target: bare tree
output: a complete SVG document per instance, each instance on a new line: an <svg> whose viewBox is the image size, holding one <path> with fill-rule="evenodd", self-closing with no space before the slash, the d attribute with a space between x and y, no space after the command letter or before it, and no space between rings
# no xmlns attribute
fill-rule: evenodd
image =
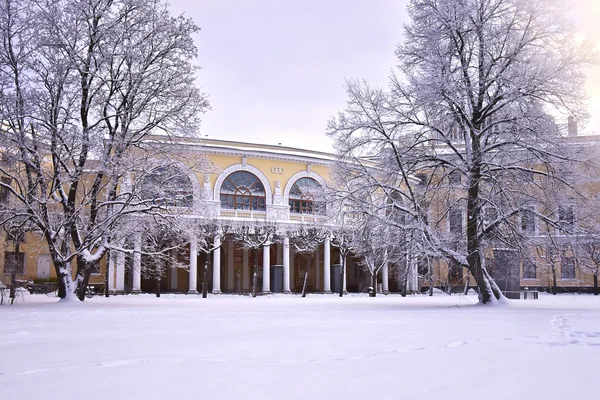
<svg viewBox="0 0 600 400"><path fill-rule="evenodd" d="M306 289L311 267L311 258L325 238L327 234L326 230L316 227L305 227L303 226L298 229L288 231L287 234L294 248L296 253L303 255L305 259L304 270L304 278L302 292L302 297L306 297Z"/></svg>
<svg viewBox="0 0 600 400"><path fill-rule="evenodd" d="M15 206L5 214L4 221L14 218L28 218L46 241L58 276L60 297L83 297L90 271L95 269L107 250L109 233L124 216L154 210L161 205L141 199L129 190L118 190L135 165L132 150L138 154L155 149L154 143L164 140L173 133L192 134L199 122L198 115L208 107L207 100L195 85L195 69L191 61L198 55L191 36L200 29L189 19L172 16L164 0L95 0L84 2L69 0L50 2L43 0L6 0L0 6L0 34L4 39L0 47L0 118L3 122L2 152L11 160L10 167L1 166L0 173L11 182L1 181L0 185L11 193ZM71 269L72 261L76 262L75 281ZM150 141L151 135L159 135L157 140Z"/></svg>
<svg viewBox="0 0 600 400"><path fill-rule="evenodd" d="M231 231L231 226L214 220L201 220L201 221L192 225L189 229L193 232L197 245L198 250L205 254L205 264L203 268L202 293L202 298L207 298L208 288L208 273L210 266L210 260L215 251L220 251L224 237Z"/></svg>
<svg viewBox="0 0 600 400"><path fill-rule="evenodd" d="M542 236L536 247L536 251L538 258L542 260L547 271L549 271L552 280L551 293L556 296L557 292L557 273L556 266L560 261L562 248L557 239L552 232Z"/></svg>
<svg viewBox="0 0 600 400"><path fill-rule="evenodd" d="M356 254L362 256L362 260L363 265L369 273L371 277L371 292L373 297L376 297L377 287L377 277L380 272L389 262L389 256L390 246L388 241L389 237L384 229L364 229L364 226L360 233L355 239L355 243L354 250Z"/></svg>
<svg viewBox="0 0 600 400"><path fill-rule="evenodd" d="M594 295L599 295L598 276L600 272L600 235L596 234L589 234L577 239L575 243L575 253L578 260L578 265L584 270L592 274L593 278L593 291Z"/></svg>
<svg viewBox="0 0 600 400"><path fill-rule="evenodd" d="M11 253L5 252L4 267L4 275L10 274L10 280L8 285L4 284L2 290L8 287L8 296L11 305L14 304L18 287L17 284L17 274L24 266L24 258L25 254L21 252L20 245L24 240L24 238L27 228L25 223L18 224L17 221L13 220L12 224L4 226L7 244L12 244L13 250Z"/></svg>
<svg viewBox="0 0 600 400"><path fill-rule="evenodd" d="M146 262L142 264L141 274L147 278L155 279L155 291L156 297L160 297L161 293L161 283L168 271L176 269L182 269L187 270L189 266L187 264L179 262L178 255L185 250L186 242L180 240L182 233L177 220L167 217L160 217L147 220L142 229L142 254L146 256ZM131 250L123 248L119 249L114 246L111 249L111 253L118 251L132 253Z"/></svg>
<svg viewBox="0 0 600 400"><path fill-rule="evenodd" d="M350 181L360 179L373 191L385 193L394 207L410 216L410 223L431 247L456 264L466 268L477 283L481 303L486 304L501 298L502 294L485 267L483 253L493 232L496 239L517 247L515 217L537 201L537 183L541 180L552 181L559 191L572 191L569 178L565 175L579 157L565 145L561 126L553 122L554 117L566 119L567 114L583 120L583 101L584 65L591 59L588 44L576 41L562 4L557 1L540 2L531 0L410 0L408 8L411 21L405 28L404 43L397 47L398 73L392 77L389 90L373 88L363 82L348 81L348 108L329 122L329 135L334 138L341 164L353 166L355 173L346 175ZM443 234L452 208L460 211L461 228L456 233L456 246L450 246ZM497 218L485 220L483 209L498 208ZM357 184L351 183L343 188L349 196L356 190Z"/></svg>
<svg viewBox="0 0 600 400"><path fill-rule="evenodd" d="M339 297L343 297L344 291L344 277L347 261L347 257L354 249L355 244L354 240L356 233L354 229L348 226L340 226L330 232L331 245L339 249L341 261L341 266L339 274L339 280L340 284L339 289Z"/></svg>
<svg viewBox="0 0 600 400"><path fill-rule="evenodd" d="M254 259L252 277L252 297L256 297L258 281L258 258L259 252L263 247L268 246L274 243L277 237L277 226L270 224L256 224L242 224L231 229L231 232L236 240L240 242L243 248L254 252Z"/></svg>

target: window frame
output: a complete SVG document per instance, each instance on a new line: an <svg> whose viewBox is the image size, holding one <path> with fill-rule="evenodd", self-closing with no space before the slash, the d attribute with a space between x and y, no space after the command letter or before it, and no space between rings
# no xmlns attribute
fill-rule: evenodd
<svg viewBox="0 0 600 400"><path fill-rule="evenodd" d="M226 176L219 189L220 208L224 210L246 211L250 211L254 212L258 211L262 212L266 211L267 200L266 197L266 190L264 185L257 175L249 171L242 170L232 172ZM231 178L236 174L247 175L253 178L253 182L248 185L241 185ZM229 184L233 187L233 193L224 192L224 188L228 187ZM263 194L256 194L254 193L262 193Z"/></svg>
<svg viewBox="0 0 600 400"><path fill-rule="evenodd" d="M557 207L556 214L559 227L557 230L559 235L568 235L573 233L575 226L576 222L574 204L562 204ZM561 216L561 212L565 212L562 210L567 210L567 218L562 218L565 215ZM567 225L563 225L559 222L564 220L567 221Z"/></svg>
<svg viewBox="0 0 600 400"><path fill-rule="evenodd" d="M19 255L22 260L22 262L18 266L16 274L17 276L26 274L25 273L25 252L5 251L4 254L4 267L3 271L4 275L9 275L13 274L11 268L6 269L8 268L6 267L10 265L8 259L14 255Z"/></svg>
<svg viewBox="0 0 600 400"><path fill-rule="evenodd" d="M565 256L564 253L560 260L561 266L561 279L566 280L572 280L577 279L576 276L576 266L575 257L571 256ZM565 276L565 271L567 271L566 265L568 260L569 267L568 271L572 271L572 276Z"/></svg>
<svg viewBox="0 0 600 400"><path fill-rule="evenodd" d="M524 258L522 262L522 279L527 280L536 280L538 279L537 275L537 271L538 269L536 260L528 258ZM533 270L533 276L530 275Z"/></svg>
<svg viewBox="0 0 600 400"><path fill-rule="evenodd" d="M300 177L294 181L290 189L288 197L288 204L290 208L290 214L297 215L321 215L325 213L325 205L318 201L309 193L308 194L303 192L302 187L307 187L307 185L298 185L299 182L311 182L313 183L312 187L319 191L324 192L324 189L320 183L315 179L311 177ZM294 192L295 187L300 193L300 196L296 196Z"/></svg>
<svg viewBox="0 0 600 400"><path fill-rule="evenodd" d="M536 211L535 206L530 206L525 208L527 209L519 213L519 231L524 234L527 234L531 236L537 236L539 231L538 230L538 225L536 215ZM531 219L532 229L524 229L524 222L526 222L523 217L526 211L531 214Z"/></svg>
<svg viewBox="0 0 600 400"><path fill-rule="evenodd" d="M449 208L447 215L448 225L448 232L451 233L463 235L465 227L465 218L464 211L462 207L455 206ZM452 221L454 216L455 218L457 213L460 215L460 230L453 230L453 225Z"/></svg>

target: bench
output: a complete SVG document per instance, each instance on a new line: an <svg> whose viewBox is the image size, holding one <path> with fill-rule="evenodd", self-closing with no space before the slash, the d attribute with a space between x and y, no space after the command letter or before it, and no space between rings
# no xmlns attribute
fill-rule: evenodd
<svg viewBox="0 0 600 400"><path fill-rule="evenodd" d="M526 288L519 291L504 291L502 292L506 298L511 299L530 299L537 300L538 298L538 291L536 290L530 290Z"/></svg>

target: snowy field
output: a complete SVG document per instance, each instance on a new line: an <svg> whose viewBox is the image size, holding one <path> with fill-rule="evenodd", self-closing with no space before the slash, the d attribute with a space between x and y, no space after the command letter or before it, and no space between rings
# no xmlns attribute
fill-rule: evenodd
<svg viewBox="0 0 600 400"><path fill-rule="evenodd" d="M540 300L514 301L509 305L490 307L475 305L475 296L419 296L343 297L312 295L305 299L294 296L272 296L253 299L239 296L218 296L205 299L180 295L157 298L147 295L94 298L82 304L57 304L55 299L43 296L28 296L17 305L0 307L0 399L255 399L464 399L561 399L598 398L600 394L600 296L540 295Z"/></svg>

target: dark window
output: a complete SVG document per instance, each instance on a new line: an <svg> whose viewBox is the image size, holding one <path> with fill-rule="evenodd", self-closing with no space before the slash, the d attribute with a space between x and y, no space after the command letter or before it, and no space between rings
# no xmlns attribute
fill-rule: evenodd
<svg viewBox="0 0 600 400"><path fill-rule="evenodd" d="M561 231L567 233L571 233L574 225L574 213L572 204L567 206L559 206L558 211L558 223Z"/></svg>
<svg viewBox="0 0 600 400"><path fill-rule="evenodd" d="M17 275L24 275L24 253L20 252L19 253L13 252L4 252L4 274L12 274L13 269Z"/></svg>
<svg viewBox="0 0 600 400"><path fill-rule="evenodd" d="M563 256L561 262L561 278L564 279L575 279L575 261L573 257L569 257Z"/></svg>
<svg viewBox="0 0 600 400"><path fill-rule="evenodd" d="M0 186L0 203L7 203L9 198L10 192L10 190L4 186ZM6 185L10 185L11 181L11 178L5 177L1 177L0 180L2 184Z"/></svg>
<svg viewBox="0 0 600 400"><path fill-rule="evenodd" d="M523 279L536 279L537 277L537 270L535 261L530 259L524 259L523 262Z"/></svg>
<svg viewBox="0 0 600 400"><path fill-rule="evenodd" d="M535 214L533 209L526 209L521 212L521 228L522 232L527 234L534 235L535 233Z"/></svg>
<svg viewBox="0 0 600 400"><path fill-rule="evenodd" d="M226 178L221 187L220 192L221 209L227 209L261 211L265 211L266 207L266 194L264 186L260 180L252 173L245 171L239 171L231 174Z"/></svg>
<svg viewBox="0 0 600 400"><path fill-rule="evenodd" d="M193 203L193 191L189 177L178 168L174 166L163 166L155 169L143 177L141 188L141 198L148 200L153 200L158 204L164 206L191 207Z"/></svg>
<svg viewBox="0 0 600 400"><path fill-rule="evenodd" d="M450 233L462 234L463 228L463 220L462 211L459 207L454 207L449 210L449 229Z"/></svg>
<svg viewBox="0 0 600 400"><path fill-rule="evenodd" d="M292 187L289 194L289 198L290 212L297 214L320 214L324 212L323 197L323 189L319 183L311 178L305 177L297 180Z"/></svg>

